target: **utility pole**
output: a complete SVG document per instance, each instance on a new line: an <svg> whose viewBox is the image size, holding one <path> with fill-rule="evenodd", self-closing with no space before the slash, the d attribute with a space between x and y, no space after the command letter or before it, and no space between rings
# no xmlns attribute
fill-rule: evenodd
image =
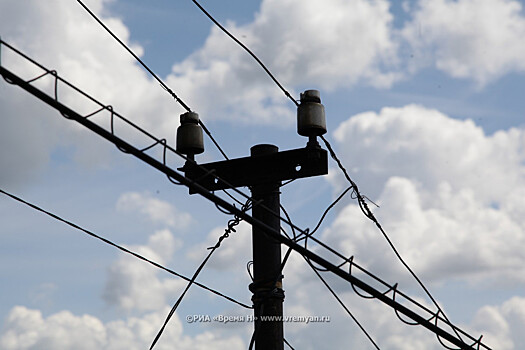
<svg viewBox="0 0 525 350"><path fill-rule="evenodd" d="M282 181L328 174L328 161L327 152L320 147L316 138L326 132L326 125L324 107L321 103L319 91L307 90L301 96L301 101L297 111L298 133L309 138L307 146L303 148L279 152L277 146L265 144L253 146L249 157L240 158L205 164L196 164L193 155L203 152L202 131L198 124L198 115L192 111L181 115L181 125L177 131L177 151L188 155L188 160L182 169L187 177L210 191L246 186L251 189L253 202L252 216L278 232L281 228L280 211L280 188ZM252 225L253 275L254 279L249 288L253 294L252 299L254 306L254 328L255 350L284 350L283 313L284 292L282 286L281 255L281 244L258 227Z"/></svg>
<svg viewBox="0 0 525 350"><path fill-rule="evenodd" d="M281 247L279 242L267 236L258 227L253 227L252 237L253 261L253 274L254 282L249 286L253 294L252 300L254 305L255 333L255 350L273 349L278 350L284 350L283 323L282 324L284 293L282 288L281 253ZM252 211L252 216L259 219L280 233L280 180L252 186L252 197L255 202ZM251 147L251 156L255 158L260 155L271 155L278 152L278 147L263 144ZM259 202L265 206L266 211L259 205L255 205ZM264 320L266 316L278 318Z"/></svg>
<svg viewBox="0 0 525 350"><path fill-rule="evenodd" d="M349 271L345 271L304 247L279 234L277 230L264 222L266 213L278 213L278 205L271 205L272 201L268 198L269 208L260 201L253 204L260 207L261 212L254 208L253 217L221 198L214 195L211 191L237 187L248 186L253 190L263 184L279 183L286 180L327 174L327 152L321 149L315 137L326 133L324 109L320 102L319 92L311 89L302 94L297 116L299 135L310 137L306 148L280 152L273 146L256 146L249 157L220 162L197 165L194 160L194 155L203 152L202 130L198 124L198 114L192 113L181 116L181 125L177 131L177 149L179 153L187 154L189 160L183 169L186 177L146 153L111 132L60 102L56 94L52 96L34 86L35 79L27 81L2 66L0 61L0 74L7 82L18 86L60 112L64 117L75 121L115 145L121 150L134 156L168 176L190 188L190 193L197 193L248 222L259 229L253 231L253 235L259 237L264 235L282 243L376 299L436 334L440 340L445 340L463 349L491 349L481 342L482 337L475 338L457 327L441 316L439 312L434 313L399 291L397 283L390 285L364 270L362 270L389 289L385 292L379 290L356 277ZM116 116L155 141L154 145L163 144L163 140L157 139L115 112L108 106L99 102L58 76L56 72L43 67L0 39L0 47L5 46L44 70L45 74L40 77L50 74L55 77L56 83L61 82L80 92L100 107L99 112L105 110ZM282 334L270 333L275 337L269 344L282 344ZM402 304L395 300L395 295L401 295L410 305ZM265 269L266 264L264 260L260 264L263 276L267 275ZM260 344L264 341L259 338L255 341ZM461 333L469 343L462 340ZM217 174L221 180L211 175ZM281 285L278 278L276 285Z"/></svg>

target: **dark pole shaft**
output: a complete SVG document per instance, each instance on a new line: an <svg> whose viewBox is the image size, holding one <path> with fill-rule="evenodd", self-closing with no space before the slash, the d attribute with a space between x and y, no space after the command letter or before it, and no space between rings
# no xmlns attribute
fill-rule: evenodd
<svg viewBox="0 0 525 350"><path fill-rule="evenodd" d="M255 350L284 350L283 333L283 324L282 320L284 293L282 289L281 266L281 249L280 242L268 236L258 227L252 225L253 263L254 283L250 284L250 289L253 293L255 324ZM252 211L252 216L272 227L276 232L280 232L280 221L278 216L269 213L267 208L278 215L280 211L280 181L256 185L252 187L252 196L255 202ZM257 145L251 148L251 156L255 157L259 155L278 153L278 147L271 145ZM264 209L257 205L260 200L267 209ZM268 320L267 317L274 317L278 320Z"/></svg>

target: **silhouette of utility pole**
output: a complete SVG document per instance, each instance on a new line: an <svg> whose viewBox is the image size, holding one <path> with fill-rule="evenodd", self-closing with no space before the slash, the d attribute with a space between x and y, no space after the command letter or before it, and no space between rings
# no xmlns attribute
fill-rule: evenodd
<svg viewBox="0 0 525 350"><path fill-rule="evenodd" d="M210 191L214 191L237 187L248 186L251 190L253 203L252 216L279 232L280 228L280 188L282 181L328 174L327 152L319 146L316 137L325 133L326 129L323 106L320 102L319 91L310 90L301 95L301 103L298 108L298 131L301 135L309 137L309 142L305 148L279 152L277 146L265 144L253 146L249 157L197 165L194 161L188 161L182 169L186 176ZM254 306L254 337L256 350L284 350L283 323L283 308L284 294L282 283L281 258L281 243L269 237L262 229L252 226L253 266L253 283L248 287L253 294L252 299ZM193 160L193 154L200 153L205 149L201 146L202 132L197 130L198 116L188 123L188 113L181 116L181 125L177 133L177 150L189 155Z"/></svg>

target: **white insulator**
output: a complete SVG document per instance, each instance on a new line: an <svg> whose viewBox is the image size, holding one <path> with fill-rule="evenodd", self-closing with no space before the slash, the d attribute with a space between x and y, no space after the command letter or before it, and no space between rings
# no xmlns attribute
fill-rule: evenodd
<svg viewBox="0 0 525 350"><path fill-rule="evenodd" d="M199 122L199 118L197 113L193 112L188 112L180 115L180 121L181 125L177 128L176 149L179 153L190 155L199 154L204 152L203 132Z"/></svg>
<svg viewBox="0 0 525 350"><path fill-rule="evenodd" d="M309 137L322 135L327 132L326 125L326 120L324 107L321 103L320 92L316 90L308 90L300 94L300 104L297 110L297 130L300 135Z"/></svg>

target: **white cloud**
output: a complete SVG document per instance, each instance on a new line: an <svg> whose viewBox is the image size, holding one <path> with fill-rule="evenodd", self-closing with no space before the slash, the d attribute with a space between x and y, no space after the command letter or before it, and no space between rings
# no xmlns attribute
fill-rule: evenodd
<svg viewBox="0 0 525 350"><path fill-rule="evenodd" d="M123 320L112 321L104 323L95 317L88 315L77 316L67 311L62 311L44 318L40 311L18 306L11 310L6 320L0 339L0 346L6 350L45 349L65 350L74 349L92 349L115 350L127 349L136 350L149 348L149 347L170 308L165 307L158 311L148 314L141 318L133 317ZM181 350L190 349L244 349L245 345L239 337L222 338L206 331L194 337L184 335L181 321L175 313L155 349L164 350L173 348L174 344Z"/></svg>
<svg viewBox="0 0 525 350"><path fill-rule="evenodd" d="M313 280L303 284L301 288L287 290L287 297L285 307L285 312L290 315L303 315L330 316L330 322L325 324L317 323L311 323L307 325L290 323L285 325L287 338L295 348L307 349L332 348L352 348L363 349L374 348L365 335L319 281ZM410 326L403 323L399 320L392 309L376 300L366 300L355 295L348 285L346 291L339 291L338 295L374 340L381 349L394 350L408 350L425 349L438 350L443 348L433 333L421 326ZM476 339L483 334L482 342L493 349L520 349L522 338L524 305L522 297L513 297L500 305L494 306L488 305L482 306L472 318L461 324L455 324ZM450 331L445 325L440 325L445 331Z"/></svg>
<svg viewBox="0 0 525 350"><path fill-rule="evenodd" d="M148 311L157 310L166 305L167 299L178 293L185 285L186 281L170 276L163 278L158 277L158 269L132 256L123 254L109 267L107 280L103 296L108 304L117 306L121 309L128 312L135 311ZM173 254L180 246L181 242L175 239L167 229L156 233L149 238L147 246L131 246L128 248L160 264L165 264L170 261Z"/></svg>
<svg viewBox="0 0 525 350"><path fill-rule="evenodd" d="M67 311L63 311L44 319L40 311L27 309L21 306L13 308L7 318L3 333L0 339L0 343L4 349L33 349L37 348L70 349L74 348L79 349L87 349L100 348L107 334L102 322L93 316L85 315L78 317Z"/></svg>
<svg viewBox="0 0 525 350"><path fill-rule="evenodd" d="M192 220L191 215L181 211L168 202L155 198L149 193L128 192L121 195L116 206L118 211L127 212L137 212L145 216L149 220L154 223L178 229L180 229L188 227Z"/></svg>
<svg viewBox="0 0 525 350"><path fill-rule="evenodd" d="M514 128L507 131L499 131L489 136L471 120L464 121L453 119L437 111L414 105L409 105L402 108L383 108L379 113L367 112L359 114L342 123L334 133L335 138L340 145L340 152L345 164L349 166L365 193L371 192L373 197L377 197L388 179L393 176L406 177L421 185L424 190L434 194L443 182L448 183L454 192L464 189L470 189L476 191L476 198L486 204L492 202L502 204L506 202L506 197L524 186L525 132L521 129ZM337 175L335 181L340 190L343 185L342 176Z"/></svg>
<svg viewBox="0 0 525 350"><path fill-rule="evenodd" d="M474 80L478 85L482 86L510 72L525 72L525 63L522 59L525 55L525 19L521 3L513 0L421 0L415 10L413 16L413 20L407 24L403 31L403 36L409 43L414 51L414 60L417 66L432 65L456 78L466 78Z"/></svg>
<svg viewBox="0 0 525 350"><path fill-rule="evenodd" d="M2 165L2 170L0 174L0 183L7 185L14 185L19 186L36 178L49 161L50 155L50 148L57 140L57 129L56 120L50 119L50 113L40 110L41 105L32 105L29 96L21 96L11 89L16 89L0 80L0 109L1 119L0 136L0 158Z"/></svg>
<svg viewBox="0 0 525 350"><path fill-rule="evenodd" d="M523 283L525 255L520 247L525 243L525 226L523 220L515 221L504 211L481 205L471 190L462 190L457 193L452 192L450 186L444 184L431 205L424 205L417 186L407 178L390 178L378 201L381 205L379 220L407 262L411 266L427 281L442 281L456 278L473 281L491 279L510 280L514 279ZM364 218L357 205L348 205L343 209L334 223L323 236L327 241L343 250L347 254L355 254L360 262L372 270L395 281L406 280L406 273L400 265L392 262L396 259L380 232Z"/></svg>
<svg viewBox="0 0 525 350"><path fill-rule="evenodd" d="M53 0L45 2L31 0L24 3L0 0L0 13L7 14L0 23L0 31L4 40L48 68L57 70L59 75L106 105L112 105L116 111L172 144L174 133L178 124L178 114L183 111L164 90L139 67L132 57L101 28L78 3ZM3 151L0 155L3 164L10 164L9 170L1 174L15 184L33 179L48 162L51 154L59 146L71 147L75 150L73 159L83 166L104 165L108 163L108 148L104 142L93 142L91 133L75 123L62 119L59 113L19 88L1 83L0 110L2 115L1 142ZM130 42L130 32L120 19L106 15L103 10L107 0L92 0L85 2L122 41L128 45L140 56L143 51L141 47ZM58 90L59 100L83 115L94 112L99 107L60 83ZM28 80L42 73L3 46L2 63L6 68ZM127 140L138 142L138 148L147 146L151 143L117 120L115 124L116 134ZM49 75L34 84L53 96L54 80ZM110 113L100 113L90 119L109 129ZM16 149L16 153L6 151Z"/></svg>
<svg viewBox="0 0 525 350"><path fill-rule="evenodd" d="M525 187L525 132L520 129L511 129L488 136L471 121L454 120L436 111L412 105L401 108L385 108L378 114L369 112L357 115L342 123L335 133L343 164L358 164L359 168L350 169L362 191L380 204L381 208L375 210L381 223L409 264L428 281L441 281L460 278L471 282L490 279L513 280L523 284L525 255L520 247L525 243L525 223L520 209L525 203L522 195ZM331 227L322 236L346 254L357 255L359 261L373 271L382 275L390 275L395 280L406 280L400 264L391 264L396 259L379 231L362 214L356 204L348 204L339 214ZM332 176L332 182L341 189L344 181L338 173Z"/></svg>
<svg viewBox="0 0 525 350"><path fill-rule="evenodd" d="M40 311L18 306L12 309L5 320L4 327L0 337L0 347L7 350L18 350L39 348L66 349L102 349L106 350L129 349L143 349L149 346L170 308L166 307L140 317L130 317L126 319L104 322L90 315L75 316L66 310L44 317ZM372 346L337 304L329 298L319 298L321 285L309 286L309 293L303 293L302 306L287 306L288 315L331 315L331 323L321 324L286 324L287 338L295 348L314 349L329 346L333 348L349 347L367 348ZM378 302L355 299L348 292L340 295L381 348L386 350L429 349L443 349L434 335L421 327L413 327L402 324L394 315L392 311ZM474 336L484 334L483 342L493 348L507 350L518 349L524 339L521 331L525 325L525 300L520 297L514 297L499 305L482 307L467 326L460 326ZM204 332L192 337L185 335L180 318L175 314L156 348L161 349L170 349L177 343L177 349L244 349L247 342L238 335L226 337L209 332ZM287 303L292 303L296 300L294 295Z"/></svg>
<svg viewBox="0 0 525 350"><path fill-rule="evenodd" d="M373 348L371 343L318 279L310 272L305 267L294 285L285 284L286 293L285 314L292 315L303 315L330 316L330 322L325 324L285 324L287 337L295 348L310 349L329 348L353 348L364 349ZM348 284L343 284L336 278L327 273L321 273L336 289L338 295L371 336L381 349L395 350L420 349L443 349L433 333L421 326L408 326L399 320L392 309L377 300L368 300L355 295ZM525 319L525 299L521 296L514 296L498 305L481 305L474 315L463 315L463 321L458 323L453 316L450 320L477 340L483 334L482 342L493 349L520 349L523 342L523 330ZM416 298L421 303L433 310L425 301ZM437 300L447 310L445 300ZM438 293L447 293L442 288ZM440 325L447 330L446 326Z"/></svg>
<svg viewBox="0 0 525 350"><path fill-rule="evenodd" d="M237 26L233 23L227 23L228 29L256 53L285 87L296 86L322 87L326 89L351 86L360 83L381 87L389 87L400 76L384 67L393 67L396 63L397 46L392 37L391 28L393 17L389 11L389 3L383 0L369 1L358 0L352 2L332 0L322 2L290 0L284 1L264 0L253 22L243 26ZM169 81L173 86L179 86L188 95L192 105L196 105L204 115L256 123L283 120L290 124L295 113L288 108L290 104L253 59L222 32L213 28L203 47L182 62L174 66Z"/></svg>
<svg viewBox="0 0 525 350"><path fill-rule="evenodd" d="M500 305L488 305L481 308L475 316L471 327L474 329L484 329L486 333L484 337L488 343L490 341L494 348L503 349L519 349L524 344L525 338L523 331L525 324L525 299L521 296L515 296L504 302Z"/></svg>

